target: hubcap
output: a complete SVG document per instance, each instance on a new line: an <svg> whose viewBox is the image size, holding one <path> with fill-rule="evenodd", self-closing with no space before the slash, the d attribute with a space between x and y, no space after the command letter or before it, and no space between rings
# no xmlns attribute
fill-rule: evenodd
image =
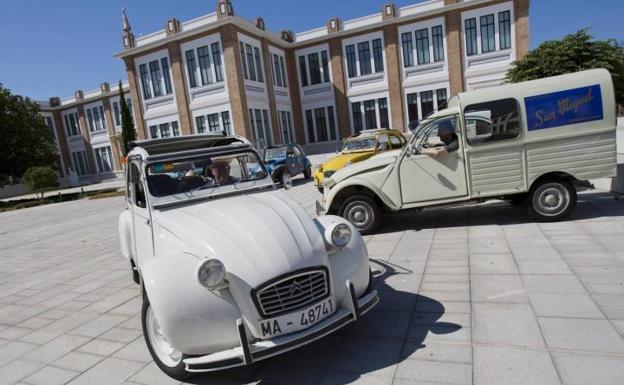
<svg viewBox="0 0 624 385"><path fill-rule="evenodd" d="M167 366L171 367L175 367L182 361L182 353L171 346L167 340L150 306L146 315L148 337L155 353L161 362Z"/></svg>
<svg viewBox="0 0 624 385"><path fill-rule="evenodd" d="M364 228L368 225L372 218L372 212L371 208L367 205L361 202L357 202L348 208L346 217L352 224L358 228Z"/></svg>
<svg viewBox="0 0 624 385"><path fill-rule="evenodd" d="M541 214L545 216L555 216L560 214L567 209L570 201L570 197L569 193L565 187L559 184L551 183L540 187L534 196L533 201L535 209Z"/></svg>

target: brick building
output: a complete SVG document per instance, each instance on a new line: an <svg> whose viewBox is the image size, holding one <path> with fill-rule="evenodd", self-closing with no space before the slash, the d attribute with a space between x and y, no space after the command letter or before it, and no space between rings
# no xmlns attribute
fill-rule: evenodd
<svg viewBox="0 0 624 385"><path fill-rule="evenodd" d="M217 0L215 12L184 22L173 18L166 21L164 30L136 37L124 12L122 32L123 50L115 55L125 62L128 79L127 84L139 138L153 138L221 131L244 136L259 146L294 141L305 145L309 152L318 152L335 148L335 142L363 128L390 127L406 130L444 103L453 93L501 84L510 63L524 55L529 47L529 0L429 0L400 8L391 3L381 5L379 13L351 20L329 19L324 27L298 33L290 31L270 32L261 17L251 21L237 17L230 0ZM52 114L65 167L80 168L81 161L76 152L82 151L90 170L98 170L101 144L91 129L89 110L103 111L114 168L118 170L116 136L113 107L115 91L104 83L98 93L80 93L45 111ZM81 140L72 141L72 114L82 129Z"/></svg>

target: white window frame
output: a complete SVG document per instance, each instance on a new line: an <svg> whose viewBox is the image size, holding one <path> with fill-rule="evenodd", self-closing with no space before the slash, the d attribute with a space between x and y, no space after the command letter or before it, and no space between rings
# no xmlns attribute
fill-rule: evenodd
<svg viewBox="0 0 624 385"><path fill-rule="evenodd" d="M295 64L301 96L305 98L304 91L313 90L317 88L329 88L329 91L333 92L333 87L330 86L333 84L333 76L331 68L331 54L328 43L322 44L295 51ZM318 84L312 85L310 81L310 75L308 55L314 53L318 53L320 62L320 67L321 79L324 79L324 72L322 64L321 53L323 51L327 51L328 59L329 82L322 82ZM306 74L307 86L303 86L302 78L303 79L299 63L299 56L304 56L306 64Z"/></svg>
<svg viewBox="0 0 624 385"><path fill-rule="evenodd" d="M62 111L61 116L65 132L65 135L69 138L73 138L81 136L82 130L82 129L77 108L74 108ZM77 131L79 131L75 134L70 135L69 132L69 127L66 126L66 120L65 116L68 115L74 115L74 118L76 122Z"/></svg>
<svg viewBox="0 0 624 385"><path fill-rule="evenodd" d="M279 89L287 91L289 89L290 81L288 77L288 71L286 57L284 51L280 49L270 45L268 50L270 59L271 70L273 81L273 87ZM285 67L283 68L284 74L284 78L286 81L286 86L278 86L276 79L276 71L274 63L274 54L282 58Z"/></svg>
<svg viewBox="0 0 624 385"><path fill-rule="evenodd" d="M256 80L258 77L258 73L261 72L262 73L263 81L261 82L243 78L246 83L250 83L264 88L267 81L266 70L264 64L264 54L261 42L255 39L241 33L238 33L238 41L236 47L237 50L240 51L240 45L241 41L244 45L250 45L252 48L252 56L254 59L254 67L256 70ZM254 47L259 50L260 60L260 69L256 68L257 64L255 61L255 53L253 49ZM249 64L247 63L247 59L245 56L245 64L247 67L247 73L249 73ZM241 60L241 66L243 65L242 58Z"/></svg>
<svg viewBox="0 0 624 385"><path fill-rule="evenodd" d="M86 121L89 131L90 135L98 135L108 130L109 124L108 120L106 119L106 115L104 107L103 102L99 101L97 102L88 104L83 106L85 113L85 117ZM97 128L95 120L89 122L89 114L88 110L91 110L91 117L94 118L94 109L97 109L98 115L102 112L101 120L102 126L99 130ZM93 125L94 129L92 132L91 125Z"/></svg>
<svg viewBox="0 0 624 385"><path fill-rule="evenodd" d="M481 8L461 13L461 34L464 57L472 59L476 57L494 55L501 52L511 52L511 61L515 60L516 45L515 38L515 19L513 2L508 2ZM494 14L495 42L495 50L483 53L482 50L481 37L480 16ZM499 27L499 12L510 11L510 25L511 47L500 50ZM465 20L476 18L477 46L477 54L468 56L467 52L465 28Z"/></svg>
<svg viewBox="0 0 624 385"><path fill-rule="evenodd" d="M398 29L398 38L400 67L404 71L416 68L430 67L436 67L443 63L444 67L445 71L448 65L447 34L447 29L444 17L440 17L423 21L401 26ZM418 63L417 57L416 30L427 29L429 38L429 52L430 62L421 64ZM434 60L434 47L432 27L442 26L444 60L436 62ZM412 38L412 49L413 65L408 67L404 67L404 50L402 42L402 35L405 33L410 33Z"/></svg>
<svg viewBox="0 0 624 385"><path fill-rule="evenodd" d="M176 113L175 115L169 115L153 119L147 120L145 125L147 133L147 136L151 139L153 138L151 132L150 127L155 125L159 126L162 124L167 123L170 125L171 134L170 137L173 137L173 131L171 127L171 122L176 121L178 122L178 126L180 131L180 136L183 136L182 129L179 117ZM157 137L161 139L161 136ZM160 131L160 126L159 128Z"/></svg>
<svg viewBox="0 0 624 385"><path fill-rule="evenodd" d="M353 113L352 104L359 102L362 121L362 130L366 130L365 123L365 116L364 103L365 101L374 100L375 102L375 112L377 128L386 128L381 126L380 115L380 111L378 99L382 98L386 98L387 107L388 113L388 119L389 125L392 125L392 118L390 102L389 92L385 91L386 92L382 92L360 95L349 98L348 105L349 114L350 118L350 126L351 134L355 134L354 120Z"/></svg>
<svg viewBox="0 0 624 385"><path fill-rule="evenodd" d="M223 46L219 32L211 35L182 44L180 48L180 53L182 57L187 89L191 92L196 93L208 89L224 87L226 82L226 73ZM214 82L203 85L201 83L201 71L199 63L199 59L197 49L204 46L208 46L211 64L211 73L213 81ZM188 50L193 50L194 52L196 64L195 77L197 86L191 88L190 76L186 54ZM214 64L214 57L212 53L212 43L219 43L220 51L221 71L222 77L222 81L216 81L216 70Z"/></svg>
<svg viewBox="0 0 624 385"><path fill-rule="evenodd" d="M94 145L93 149L93 153L95 161L95 165L97 169L97 173L103 174L115 172L116 168L114 157L114 154L112 150L112 146L109 142L105 144L95 147ZM107 147L110 149L110 171L100 170L99 166L97 163L98 155L98 151L100 151L100 152ZM104 160L102 157L101 159L102 163Z"/></svg>
<svg viewBox="0 0 624 385"><path fill-rule="evenodd" d="M296 135L294 127L293 115L291 106L277 105L278 124L278 128L279 126L282 142L283 144L294 143L296 142ZM288 130L289 136L291 136L290 140L286 140L290 138L284 137L284 128L282 125L282 112L287 112L289 117L289 125Z"/></svg>
<svg viewBox="0 0 624 385"><path fill-rule="evenodd" d="M372 77L376 77L383 73L385 81L387 70L387 65L385 47L385 41L382 30L370 33L342 40L342 50L345 79L351 80ZM363 42L369 42L370 56L370 60L371 74L361 75L360 57L359 57L358 44ZM383 59L384 70L380 72L375 72L373 45L373 40L377 39L381 39L382 51L382 61ZM356 68L356 75L350 78L348 75L348 61L346 51L346 47L349 45L354 45L355 50Z"/></svg>
<svg viewBox="0 0 624 385"><path fill-rule="evenodd" d="M254 102L248 101L247 109L247 113L249 116L249 109L254 110L254 114L253 118L249 117L250 119L254 119L253 129L252 136L251 140L255 142L258 138L258 129L255 118L255 110L266 110L267 114L267 121L268 127L266 127L270 137L271 144L276 144L275 139L273 133L273 125L271 113L271 109L267 103L258 102ZM250 121L246 123L251 124ZM250 130L252 127L250 125ZM264 118L263 123L264 125Z"/></svg>
<svg viewBox="0 0 624 385"><path fill-rule="evenodd" d="M143 101L144 109L147 109L147 104L154 104L164 100L172 99L175 102L175 91L174 82L171 70L172 64L168 49L164 49L135 59L135 67L137 79L141 100ZM149 63L156 60L158 61L160 69L160 79L163 90L163 95L159 96L154 96L154 88L152 82ZM152 96L148 99L144 99L144 94L143 83L140 70L142 64L146 65L148 73L150 92ZM164 74L161 59L167 58L169 69L169 77L171 80L171 94L165 94L166 91Z"/></svg>
<svg viewBox="0 0 624 385"><path fill-rule="evenodd" d="M447 103L451 96L449 92L450 88L450 83L447 81L438 83L424 85L420 86L406 87L403 92L404 108L404 120L407 124L405 128L408 131L409 119L408 106L407 95L410 94L417 93L418 119L419 122L423 120L420 96L421 92L432 91L433 93L433 97L434 111L438 110L439 107L437 101L437 97L436 90L441 89L446 89L447 95Z"/></svg>
<svg viewBox="0 0 624 385"><path fill-rule="evenodd" d="M302 115L305 138L306 144L317 144L330 143L335 142L340 140L340 132L338 118L338 113L336 108L335 103L329 103L326 101L322 101L320 102L307 104L302 107ZM313 129L316 137L318 134L318 130L316 126L316 119L314 111L319 108L324 108L327 121L327 135L328 141L323 141L315 140L314 142L310 142L309 133L309 129L306 114L306 110L312 110L313 118ZM328 116L328 107L333 107L334 115L334 119L336 134L336 140L331 140L331 135Z"/></svg>
<svg viewBox="0 0 624 385"><path fill-rule="evenodd" d="M121 111L120 100L118 94L115 96L111 96L109 99L111 111L111 115L113 120L112 124L114 127L116 132L118 133L121 131L122 125ZM114 108L114 103L117 103L119 110L120 114L119 119L119 125L117 125ZM131 95L129 91L125 91L124 95L126 102L131 101ZM134 106L130 103L132 106L131 111L131 115L134 122L134 117L135 115L133 110Z"/></svg>
<svg viewBox="0 0 624 385"><path fill-rule="evenodd" d="M207 119L207 115L218 114L219 122L219 127L222 131L224 127L222 113L226 111L229 113L230 119L230 129L232 134L235 134L232 111L229 104L221 104L223 105L212 106L208 108L205 108L192 111L192 121L193 133L200 134L198 131L197 121L197 117L204 117L206 131L203 133L210 133L208 126Z"/></svg>

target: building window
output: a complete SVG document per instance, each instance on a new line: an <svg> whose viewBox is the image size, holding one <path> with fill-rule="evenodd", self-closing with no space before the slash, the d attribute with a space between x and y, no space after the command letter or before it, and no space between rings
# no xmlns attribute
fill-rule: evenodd
<svg viewBox="0 0 624 385"><path fill-rule="evenodd" d="M351 105L354 131L355 133L359 133L363 129L362 122L361 103L359 102L353 102Z"/></svg>
<svg viewBox="0 0 624 385"><path fill-rule="evenodd" d="M472 18L465 20L466 51L468 56L470 56L478 54L477 38L476 19Z"/></svg>
<svg viewBox="0 0 624 385"><path fill-rule="evenodd" d="M279 56L275 54L272 54L273 59L272 62L273 84L276 86L283 87L283 77L281 71L282 70L279 59Z"/></svg>
<svg viewBox="0 0 624 385"><path fill-rule="evenodd" d="M212 76L211 72L212 72L210 60L210 54L207 46L202 46L197 49L198 58L200 70L201 82L202 80L202 85L206 85L212 83Z"/></svg>
<svg viewBox="0 0 624 385"><path fill-rule="evenodd" d="M171 126L174 138L175 137L180 136L180 132L178 123L177 121L173 121L172 123L171 121Z"/></svg>
<svg viewBox="0 0 624 385"><path fill-rule="evenodd" d="M437 110L441 109L446 108L447 100L447 91L444 87L443 89L438 89L436 90L436 94Z"/></svg>
<svg viewBox="0 0 624 385"><path fill-rule="evenodd" d="M380 98L379 100L378 98L378 103L380 122L380 128L389 128L389 121L388 112L387 99L385 98Z"/></svg>
<svg viewBox="0 0 624 385"><path fill-rule="evenodd" d="M107 129L104 114L102 105L86 109L89 128L91 132L97 132L102 131Z"/></svg>
<svg viewBox="0 0 624 385"><path fill-rule="evenodd" d="M330 140L336 140L337 136L334 112L334 106L329 106L323 107L305 110L308 135L308 143L321 142L326 142Z"/></svg>
<svg viewBox="0 0 624 385"><path fill-rule="evenodd" d="M429 44L428 29L423 29L415 31L416 41L417 59L418 64L425 64L430 62Z"/></svg>
<svg viewBox="0 0 624 385"><path fill-rule="evenodd" d="M500 49L507 49L511 48L511 24L510 11L506 11L498 13L499 31L499 41Z"/></svg>
<svg viewBox="0 0 624 385"><path fill-rule="evenodd" d="M361 76L370 74L372 72L371 67L370 45L368 41L358 43L358 55L360 72L359 73Z"/></svg>
<svg viewBox="0 0 624 385"><path fill-rule="evenodd" d="M172 92L172 88L168 60L166 57L159 60L153 60L146 64L139 65L139 69L141 77L141 85L143 89L143 96L146 100L151 98L171 94Z"/></svg>
<svg viewBox="0 0 624 385"><path fill-rule="evenodd" d="M256 147L264 147L272 145L270 129L268 119L268 113L266 109L251 109L250 107L249 112L252 133Z"/></svg>
<svg viewBox="0 0 624 385"><path fill-rule="evenodd" d="M417 127L418 123L419 123L418 108L417 93L411 93L407 95L407 101L408 123L408 128L411 130Z"/></svg>
<svg viewBox="0 0 624 385"><path fill-rule="evenodd" d="M308 86L308 81L305 56L301 55L300 57L299 55L299 63L301 78L302 83L302 87Z"/></svg>
<svg viewBox="0 0 624 385"><path fill-rule="evenodd" d="M444 61L444 52L443 33L443 29L441 25L432 27L433 53L434 62Z"/></svg>
<svg viewBox="0 0 624 385"><path fill-rule="evenodd" d="M149 126L150 134L152 139L161 138L167 138L173 136L175 137L180 136L179 125L177 121L175 121L168 123L164 123L157 125L153 125Z"/></svg>
<svg viewBox="0 0 624 385"><path fill-rule="evenodd" d="M364 108L364 115L365 127L367 130L370 129L378 128L377 123L376 113L375 106L375 100L368 100L363 102Z"/></svg>
<svg viewBox="0 0 624 385"><path fill-rule="evenodd" d="M119 126L121 125L120 112L119 103L116 101L112 103L113 107L113 113L115 121L115 126Z"/></svg>
<svg viewBox="0 0 624 385"><path fill-rule="evenodd" d="M94 149L97 167L99 173L111 172L114 168L111 148L110 146L107 146Z"/></svg>
<svg viewBox="0 0 624 385"><path fill-rule="evenodd" d="M89 172L89 170L85 151L77 151L72 153L72 157L74 169L79 176L87 175Z"/></svg>
<svg viewBox="0 0 624 385"><path fill-rule="evenodd" d="M262 67L260 57L260 50L256 47L254 47L254 55L256 64L257 74L257 78L259 82L263 82Z"/></svg>
<svg viewBox="0 0 624 385"><path fill-rule="evenodd" d="M68 138L70 136L80 135L80 130L78 122L79 122L77 113L76 112L72 112L64 115L64 119L65 127L67 134Z"/></svg>
<svg viewBox="0 0 624 385"><path fill-rule="evenodd" d="M316 131L318 134L318 141L323 142L328 140L327 131L327 122L325 114L325 108L317 108L313 111L315 115Z"/></svg>
<svg viewBox="0 0 624 385"><path fill-rule="evenodd" d="M381 39L376 39L372 41L375 71L376 73L385 71L384 70L383 59L383 50L381 42Z"/></svg>
<svg viewBox="0 0 624 385"><path fill-rule="evenodd" d="M171 137L171 133L170 126L168 123L164 123L159 125L160 135L161 138L167 138Z"/></svg>
<svg viewBox="0 0 624 385"><path fill-rule="evenodd" d="M221 55L220 44L217 42L211 44L211 48L213 57L213 61L215 73L215 78L216 82L220 82L223 81Z"/></svg>
<svg viewBox="0 0 624 385"><path fill-rule="evenodd" d="M496 50L495 41L495 33L494 14L482 16L480 18L481 47L482 53L490 52Z"/></svg>
<svg viewBox="0 0 624 385"><path fill-rule="evenodd" d="M345 47L346 53L348 76L350 78L357 76L356 63L355 50L354 45L348 45Z"/></svg>
<svg viewBox="0 0 624 385"><path fill-rule="evenodd" d="M321 83L320 65L318 53L313 53L308 55L308 60L310 71L310 84L313 85Z"/></svg>
<svg viewBox="0 0 624 385"><path fill-rule="evenodd" d="M206 116L207 117L208 127L208 131L211 132L216 132L220 131L219 115L218 113L214 113Z"/></svg>
<svg viewBox="0 0 624 385"><path fill-rule="evenodd" d="M203 116L198 116L195 118L196 122L196 130L198 134L202 134L205 133L206 129L205 122L205 117Z"/></svg>
<svg viewBox="0 0 624 385"><path fill-rule="evenodd" d="M241 62L243 70L244 79L248 79L249 78L248 75L246 61L245 50L244 45L241 41L240 44L240 52Z"/></svg>
<svg viewBox="0 0 624 385"><path fill-rule="evenodd" d="M420 93L420 104L422 116L422 119L426 119L428 116L434 112L434 110L433 91L424 91Z"/></svg>
<svg viewBox="0 0 624 385"><path fill-rule="evenodd" d="M403 60L403 67L410 67L414 65L413 58L413 53L412 32L406 32L401 35L402 40Z"/></svg>
<svg viewBox="0 0 624 385"><path fill-rule="evenodd" d="M284 57L283 56L279 56L279 60L281 68L281 74L283 85L283 87L288 87L287 82L286 70Z"/></svg>
<svg viewBox="0 0 624 385"><path fill-rule="evenodd" d="M231 135L232 133L231 123L229 111L223 111L221 114L223 125L223 130L226 134Z"/></svg>
<svg viewBox="0 0 624 385"><path fill-rule="evenodd" d="M292 129L292 122L291 115L290 111L279 111L279 115L281 119L282 138L284 143L294 143L294 137Z"/></svg>
<svg viewBox="0 0 624 385"><path fill-rule="evenodd" d="M323 69L324 82L329 82L330 80L329 73L328 56L327 51L323 50L325 51L321 51L322 71Z"/></svg>
<svg viewBox="0 0 624 385"><path fill-rule="evenodd" d="M152 98L151 94L151 90L149 86L149 76L147 72L147 68L146 64L142 64L138 67L140 68L141 82L142 87L143 91L143 96L145 100Z"/></svg>
<svg viewBox="0 0 624 385"><path fill-rule="evenodd" d="M245 45L247 62L248 67L249 79L253 81L256 81L256 73L254 61L252 48L251 45L247 44Z"/></svg>

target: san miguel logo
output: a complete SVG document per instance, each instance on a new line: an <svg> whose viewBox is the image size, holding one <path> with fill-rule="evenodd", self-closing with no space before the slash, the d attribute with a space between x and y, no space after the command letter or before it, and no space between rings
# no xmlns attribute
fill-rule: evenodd
<svg viewBox="0 0 624 385"><path fill-rule="evenodd" d="M600 85L591 86L578 88L525 98L525 105L527 113L527 122L529 131L544 129L579 123L603 119L603 109Z"/></svg>

